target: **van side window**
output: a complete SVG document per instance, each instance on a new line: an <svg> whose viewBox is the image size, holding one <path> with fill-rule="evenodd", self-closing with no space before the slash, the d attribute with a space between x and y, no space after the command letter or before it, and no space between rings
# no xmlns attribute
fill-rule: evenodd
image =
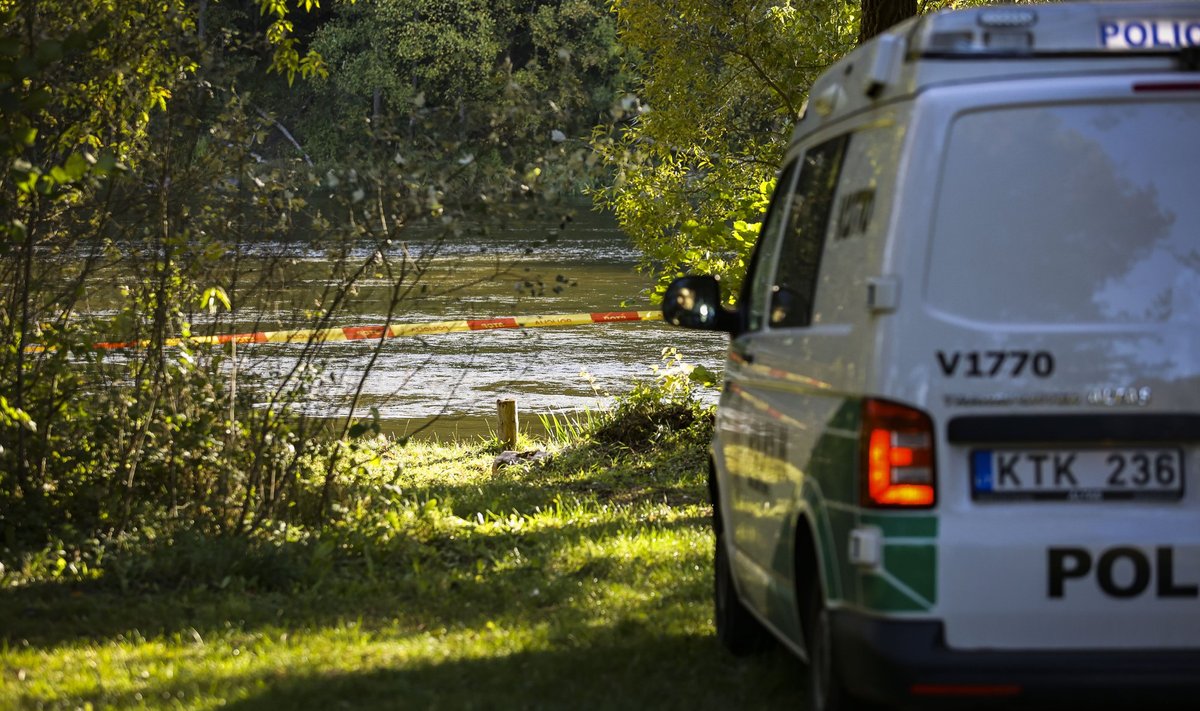
<svg viewBox="0 0 1200 711"><path fill-rule="evenodd" d="M812 320L818 273L833 204L833 199L850 135L843 135L820 144L807 151L803 157L800 170L783 233L769 300L769 326L776 328L809 326Z"/></svg>
<svg viewBox="0 0 1200 711"><path fill-rule="evenodd" d="M745 327L748 332L763 329L773 277L773 266L780 242L780 234L792 202L791 198L796 171L797 162L793 161L780 171L775 190L760 229L758 237L743 286L741 299L745 305Z"/></svg>

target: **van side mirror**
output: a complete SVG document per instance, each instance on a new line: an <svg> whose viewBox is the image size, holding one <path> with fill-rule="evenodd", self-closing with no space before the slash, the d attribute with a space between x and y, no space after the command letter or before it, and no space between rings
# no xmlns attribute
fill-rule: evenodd
<svg viewBox="0 0 1200 711"><path fill-rule="evenodd" d="M704 275L702 276L686 276L675 279L668 287L662 300L662 312L664 321L672 325L694 329L733 332L737 331L740 319L737 314L724 308L721 301L719 281L715 277Z"/></svg>

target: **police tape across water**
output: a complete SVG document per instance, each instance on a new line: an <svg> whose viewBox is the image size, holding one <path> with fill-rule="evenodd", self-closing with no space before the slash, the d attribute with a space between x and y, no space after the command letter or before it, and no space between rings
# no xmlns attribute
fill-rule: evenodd
<svg viewBox="0 0 1200 711"><path fill-rule="evenodd" d="M434 335L461 332L548 327L555 327L662 320L660 311L616 311L564 314L502 317L486 319L470 319L384 325L267 331L167 339L163 345L171 347L187 343L203 345L218 345L230 343L309 343L391 338L405 336ZM149 345L149 341L104 342L95 344L96 348L113 349L144 347Z"/></svg>

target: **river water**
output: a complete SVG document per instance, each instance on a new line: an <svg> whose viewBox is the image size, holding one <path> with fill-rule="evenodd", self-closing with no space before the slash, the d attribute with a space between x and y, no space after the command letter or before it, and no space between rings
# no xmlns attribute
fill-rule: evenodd
<svg viewBox="0 0 1200 711"><path fill-rule="evenodd" d="M720 372L727 343L726 335L683 330L655 321L582 326L495 330L375 340L353 341L324 345L325 374L300 405L310 417L345 418L358 392L355 414L367 417L375 407L385 431L445 438L484 436L495 429L496 401L502 398L516 398L523 432L540 430L538 415L570 416L581 411L605 407L640 379L652 378L666 348L676 348L686 362ZM570 221L492 228L484 236L474 232L440 242L418 287L395 308L391 323L606 311L656 310L645 293L651 279L636 270L639 254L608 216L579 210ZM272 324L286 324L330 284L329 256L303 248L288 254L286 274L270 291L269 299L242 287L240 324L229 324L235 330L270 330ZM330 326L383 325L387 317L391 281L379 272L361 279ZM239 345L242 367L266 379L287 368L287 346ZM406 249L414 256L430 248L416 231ZM717 394L709 388L701 397L714 402Z"/></svg>

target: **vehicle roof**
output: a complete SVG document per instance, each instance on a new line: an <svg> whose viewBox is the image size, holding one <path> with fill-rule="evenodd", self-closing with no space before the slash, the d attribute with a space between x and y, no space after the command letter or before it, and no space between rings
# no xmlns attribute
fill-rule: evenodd
<svg viewBox="0 0 1200 711"><path fill-rule="evenodd" d="M1171 2L1067 2L1051 4L994 5L958 10L947 10L903 21L857 48L830 67L811 87L807 108L793 135L795 141L831 122L884 101L911 96L925 88L940 84L1030 77L1196 69L1200 54L1200 1L1178 0Z"/></svg>

